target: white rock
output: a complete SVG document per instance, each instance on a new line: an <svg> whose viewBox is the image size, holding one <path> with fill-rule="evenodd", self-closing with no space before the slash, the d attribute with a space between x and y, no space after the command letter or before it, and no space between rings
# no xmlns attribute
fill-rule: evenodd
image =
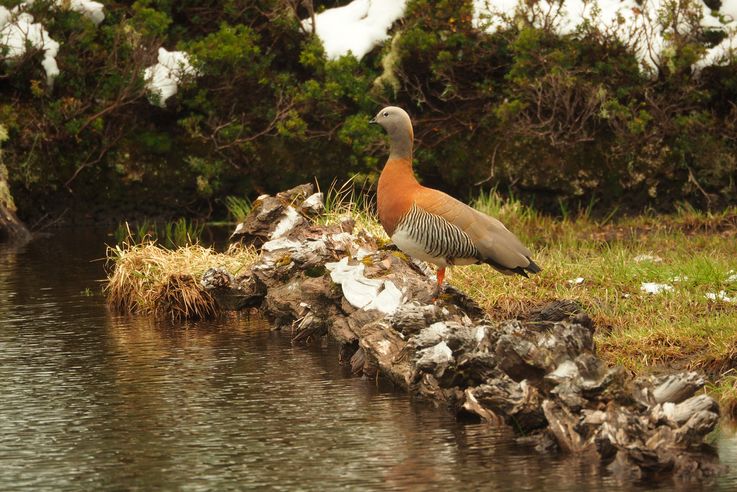
<svg viewBox="0 0 737 492"><path fill-rule="evenodd" d="M317 214L321 213L324 209L324 197L323 193L319 192L311 195L304 200L301 204L301 209L306 212L312 214Z"/></svg>
<svg viewBox="0 0 737 492"><path fill-rule="evenodd" d="M283 238L278 238L267 242L262 245L262 250L270 252L282 249L286 249L293 250L299 249L302 245L299 241Z"/></svg>
<svg viewBox="0 0 737 492"><path fill-rule="evenodd" d="M417 347L425 347L439 343L449 334L450 328L443 322L436 322L421 330L418 334L414 336L414 342Z"/></svg>
<svg viewBox="0 0 737 492"><path fill-rule="evenodd" d="M641 291L650 294L658 294L669 291L673 291L673 286L666 284L651 282L643 282L641 285Z"/></svg>
<svg viewBox="0 0 737 492"><path fill-rule="evenodd" d="M285 215L280 220L274 230L270 235L271 240L279 238L287 234L304 221L304 218L299 214L295 208L291 206L287 206L285 210Z"/></svg>
<svg viewBox="0 0 737 492"><path fill-rule="evenodd" d="M579 370L575 363L571 360L565 360L557 366L555 370L548 375L556 379L570 379L579 375Z"/></svg>
<svg viewBox="0 0 737 492"><path fill-rule="evenodd" d="M430 365L430 364L441 365L450 362L452 359L452 351L448 346L445 341L442 341L437 344L419 351L420 356L417 362L417 366Z"/></svg>
<svg viewBox="0 0 737 492"><path fill-rule="evenodd" d="M582 277L578 277L573 279L567 280L567 283L572 285L576 285L580 284L584 282L584 278Z"/></svg>
<svg viewBox="0 0 737 492"><path fill-rule="evenodd" d="M352 246L354 242L354 236L349 233L345 232L335 233L328 236L329 240L333 243L335 249L338 249L344 251L348 251Z"/></svg>

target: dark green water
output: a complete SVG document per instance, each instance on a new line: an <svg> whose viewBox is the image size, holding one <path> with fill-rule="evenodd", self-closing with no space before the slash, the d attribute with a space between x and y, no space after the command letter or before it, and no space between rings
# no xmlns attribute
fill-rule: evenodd
<svg viewBox="0 0 737 492"><path fill-rule="evenodd" d="M480 424L460 424L446 411L370 381L353 378L338 365L336 348L329 345L306 347L291 345L288 335L272 331L266 323L244 317L175 326L139 317L120 317L108 311L99 293L104 263L92 260L104 256L104 233L78 230L33 242L19 250L0 249L0 490L219 490L261 488L288 490L574 490L671 489L678 484L636 484L619 481L595 464L581 458L542 455L515 443L508 431ZM684 490L737 490L737 439L730 434L717 438L721 458L733 470L712 484L683 486Z"/></svg>

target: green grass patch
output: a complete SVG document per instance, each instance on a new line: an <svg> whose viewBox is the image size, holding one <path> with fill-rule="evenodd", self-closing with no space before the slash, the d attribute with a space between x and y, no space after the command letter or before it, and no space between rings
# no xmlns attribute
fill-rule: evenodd
<svg viewBox="0 0 737 492"><path fill-rule="evenodd" d="M586 212L558 219L540 215L513 200L509 203L483 195L475 203L478 209L491 211L531 247L535 260L544 270L530 279L503 276L485 266L454 267L449 282L467 292L494 317L499 319L522 316L533 307L555 299L577 300L593 319L597 329L596 339L599 352L608 362L620 364L636 373L672 368L701 370L711 378L713 388L729 408L736 408L737 391L731 390L737 359L737 209L729 209L716 213L704 213L684 206L674 215L646 215L611 221L610 217L596 222ZM660 293L647 293L641 289L645 282L666 285Z"/></svg>

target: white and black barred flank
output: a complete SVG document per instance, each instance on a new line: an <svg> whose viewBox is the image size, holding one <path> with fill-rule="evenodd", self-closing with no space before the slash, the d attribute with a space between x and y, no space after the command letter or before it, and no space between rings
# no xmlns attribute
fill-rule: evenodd
<svg viewBox="0 0 737 492"><path fill-rule="evenodd" d="M446 258L451 264L453 259L464 258L473 258L480 259L481 255L469 236L459 228L442 217L428 212L413 204L410 210L401 220L398 225L398 229L402 229L405 233L420 245L429 256L437 258Z"/></svg>

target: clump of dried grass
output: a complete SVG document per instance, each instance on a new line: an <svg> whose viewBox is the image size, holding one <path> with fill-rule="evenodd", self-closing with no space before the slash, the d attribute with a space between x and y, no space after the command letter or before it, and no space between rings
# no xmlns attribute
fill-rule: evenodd
<svg viewBox="0 0 737 492"><path fill-rule="evenodd" d="M226 253L218 253L212 249L197 245L191 245L172 250L164 248L153 242L149 241L137 244L126 242L108 249L108 282L105 287L108 303L119 312L135 314L152 314L160 318L167 318L175 320L211 318L218 314L217 306L212 296L200 286L199 280L204 272L211 267L222 267L235 276L254 262L258 255L255 250L237 245L231 246Z"/></svg>

